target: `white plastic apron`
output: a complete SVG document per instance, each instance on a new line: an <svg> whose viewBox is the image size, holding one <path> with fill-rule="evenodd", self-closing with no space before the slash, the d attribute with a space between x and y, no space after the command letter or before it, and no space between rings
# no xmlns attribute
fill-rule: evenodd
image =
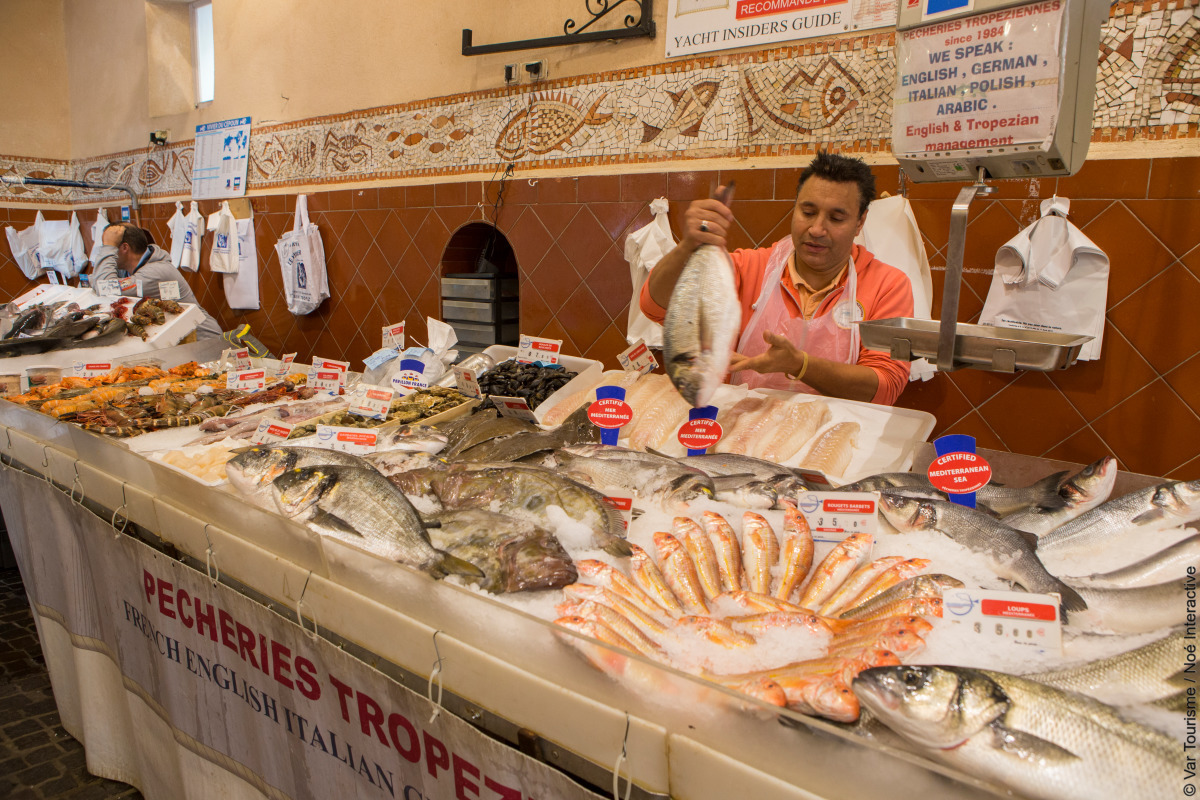
<svg viewBox="0 0 1200 800"><path fill-rule="evenodd" d="M768 330L783 335L811 356L849 364L856 363L860 346L859 330L854 321L861 317L856 300L856 272L852 256L848 262L846 283L842 297L828 313L809 320L791 316L785 304L780 282L794 249L792 239L788 237L776 243L772 250L764 275L762 292L752 307L754 312L742 333L737 349L743 356L755 356L768 351L769 345L763 340L763 332ZM735 385L745 383L751 388L768 388L814 394L820 393L802 382L790 380L784 373L760 373L744 369L732 375L730 382Z"/></svg>

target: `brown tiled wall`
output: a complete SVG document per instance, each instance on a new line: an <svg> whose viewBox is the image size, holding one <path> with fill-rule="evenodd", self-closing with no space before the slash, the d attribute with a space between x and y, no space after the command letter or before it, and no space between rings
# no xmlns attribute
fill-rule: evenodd
<svg viewBox="0 0 1200 800"><path fill-rule="evenodd" d="M985 447L1083 462L1111 452L1132 471L1192 479L1200 477L1200 262L1200 159L1092 161L1070 179L999 182L999 193L972 204L965 259L967 269L991 269L996 249L1037 217L1039 200L1056 192L1070 199L1073 221L1111 257L1108 318L1102 359L1050 374L1032 372L1013 375L964 370L908 386L900 404L932 412L939 420L935 433L970 433ZM379 346L381 325L407 319L410 339L425 341L425 317L439 315L439 260L453 233L470 221L490 220L499 184L476 182L324 192L309 195L309 208L324 240L333 296L312 316L294 317L286 311L274 243L292 224L294 196L254 197L262 311L233 313L225 307L220 280L207 271L187 277L201 301L227 328L244 321L274 351L347 358L357 363ZM615 365L615 354L622 350L631 286L623 251L625 235L650 221L649 200L667 195L675 229L687 201L706 194L713 182L736 178L738 226L730 240L734 246L764 246L786 234L799 169L766 169L754 171L680 172L508 181L496 222L514 248L521 272L521 332L565 339L568 350ZM961 184L907 185L934 269L935 298L940 297L951 204ZM991 278L987 274L967 274L959 319L976 322ZM165 246L174 203L155 203L143 208L143 222ZM29 287L0 245L0 294L11 297ZM897 167L876 167L880 191L899 192ZM34 211L0 208L0 220L22 227L32 222ZM95 215L81 212L85 236ZM205 215L216 209L212 202L200 204Z"/></svg>

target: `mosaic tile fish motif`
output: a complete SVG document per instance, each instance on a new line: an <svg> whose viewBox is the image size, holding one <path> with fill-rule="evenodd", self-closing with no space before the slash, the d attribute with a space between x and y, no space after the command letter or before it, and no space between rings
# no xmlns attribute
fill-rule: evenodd
<svg viewBox="0 0 1200 800"><path fill-rule="evenodd" d="M702 121L717 94L720 85L718 81L701 81L678 93L667 91L675 105L670 117L662 127L656 127L643 122L644 135L642 141L644 145L660 137L667 138L677 135L698 138Z"/></svg>
<svg viewBox="0 0 1200 800"><path fill-rule="evenodd" d="M780 127L793 132L807 134L832 128L864 100L863 86L835 59L827 57L810 73L800 66L789 77L775 69L744 69L741 74L741 85L750 134L755 135L764 128L760 117L765 117Z"/></svg>
<svg viewBox="0 0 1200 800"><path fill-rule="evenodd" d="M331 130L327 131L322 148L322 158L338 172L346 172L359 165L369 162L371 155L371 148L365 143L358 130L366 126L359 124L355 132L340 136Z"/></svg>
<svg viewBox="0 0 1200 800"><path fill-rule="evenodd" d="M542 155L558 150L565 150L571 143L573 138L586 126L603 125L613 117L611 113L599 113L598 108L608 93L604 91L588 110L584 111L578 100L563 93L547 95L535 94L526 109L522 110L507 123L498 135L495 150L503 159L518 160L527 154Z"/></svg>

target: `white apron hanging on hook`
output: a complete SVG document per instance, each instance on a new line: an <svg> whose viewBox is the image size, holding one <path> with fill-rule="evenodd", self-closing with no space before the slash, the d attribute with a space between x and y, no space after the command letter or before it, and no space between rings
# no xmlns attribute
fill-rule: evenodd
<svg viewBox="0 0 1200 800"><path fill-rule="evenodd" d="M1003 246L997 251L993 279L980 319L981 324L1067 334L1087 335L1093 337L1080 351L1079 360L1096 360L1101 353L1106 307L1109 266L1108 256L1068 220L1069 199L1055 196L1041 202L1042 217Z"/></svg>
<svg viewBox="0 0 1200 800"><path fill-rule="evenodd" d="M676 245L671 233L667 216L668 204L666 198L659 198L651 202L650 209L654 216L653 222L627 235L625 243L624 258L629 262L633 292L629 310L626 339L631 344L641 337L650 348L661 348L663 344L662 326L652 321L641 312L639 300L643 285L648 278L651 271L666 253L670 252Z"/></svg>
<svg viewBox="0 0 1200 800"><path fill-rule="evenodd" d="M105 208L101 208L97 210L97 217L91 228L92 245L88 256L90 263L95 264L99 258L99 248L104 245L102 241L104 230L110 225Z"/></svg>

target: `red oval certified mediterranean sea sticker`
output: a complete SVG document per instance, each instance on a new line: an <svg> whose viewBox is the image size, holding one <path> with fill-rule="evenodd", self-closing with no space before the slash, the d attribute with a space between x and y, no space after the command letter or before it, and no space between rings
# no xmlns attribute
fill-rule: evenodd
<svg viewBox="0 0 1200 800"><path fill-rule="evenodd" d="M723 433L722 427L715 420L700 418L685 422L680 428L677 435L678 440L686 449L704 449L712 446L719 442Z"/></svg>
<svg viewBox="0 0 1200 800"><path fill-rule="evenodd" d="M991 479L991 468L987 461L977 454L966 452L954 452L940 456L931 463L928 470L928 477L934 488L947 493L956 494L964 494L974 492L986 485Z"/></svg>
<svg viewBox="0 0 1200 800"><path fill-rule="evenodd" d="M592 402L587 411L589 420L598 427L608 429L619 428L630 423L633 417L632 409L625 401L614 398L602 398Z"/></svg>

